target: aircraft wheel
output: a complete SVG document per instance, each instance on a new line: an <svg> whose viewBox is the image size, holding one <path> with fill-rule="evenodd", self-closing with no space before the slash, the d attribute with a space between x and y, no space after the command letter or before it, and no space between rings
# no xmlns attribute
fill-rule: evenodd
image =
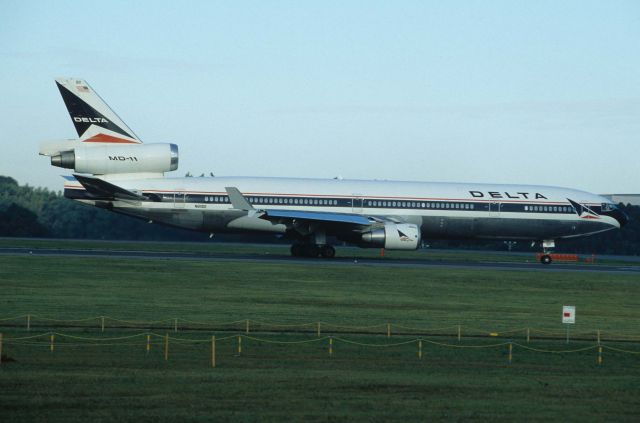
<svg viewBox="0 0 640 423"><path fill-rule="evenodd" d="M303 250L302 245L298 244L293 244L290 249L291 255L294 257L298 257L302 256L303 252Z"/></svg>
<svg viewBox="0 0 640 423"><path fill-rule="evenodd" d="M335 256L335 248L329 245L324 245L321 249L320 253L323 258L334 258Z"/></svg>
<svg viewBox="0 0 640 423"><path fill-rule="evenodd" d="M310 245L305 246L305 256L314 258L319 256L321 251L319 246L314 244L310 244Z"/></svg>
<svg viewBox="0 0 640 423"><path fill-rule="evenodd" d="M552 263L552 259L550 255L546 254L545 254L541 256L540 261L543 264L547 265Z"/></svg>

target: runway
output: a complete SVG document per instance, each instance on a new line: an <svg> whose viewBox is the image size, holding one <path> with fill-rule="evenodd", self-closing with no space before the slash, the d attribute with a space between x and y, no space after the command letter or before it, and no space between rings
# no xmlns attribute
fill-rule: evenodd
<svg viewBox="0 0 640 423"><path fill-rule="evenodd" d="M277 263L292 265L319 266L368 266L391 267L420 268L443 268L491 270L544 272L590 272L640 275L640 266L626 265L576 264L556 263L546 266L536 262L524 263L502 262L498 261L490 262L438 261L427 258L423 259L356 258L339 257L329 260L324 259L298 258L283 255L267 254L224 254L193 252L154 252L150 251L64 248L0 248L0 256L72 257L114 258L121 259L166 260L190 260L220 262Z"/></svg>

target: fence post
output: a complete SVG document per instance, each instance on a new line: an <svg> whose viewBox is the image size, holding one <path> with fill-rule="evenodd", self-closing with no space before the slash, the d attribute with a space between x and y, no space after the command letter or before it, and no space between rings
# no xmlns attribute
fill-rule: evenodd
<svg viewBox="0 0 640 423"><path fill-rule="evenodd" d="M178 318L175 318L174 321L174 332L177 332L178 328Z"/></svg>
<svg viewBox="0 0 640 423"><path fill-rule="evenodd" d="M164 358L166 362L168 360L169 346L169 340L168 333L165 334L164 351Z"/></svg>
<svg viewBox="0 0 640 423"><path fill-rule="evenodd" d="M27 316L27 331L30 331L31 316L29 313Z"/></svg>
<svg viewBox="0 0 640 423"><path fill-rule="evenodd" d="M600 345L598 348L598 356L597 361L598 365L601 365L603 360L602 355L602 348Z"/></svg>
<svg viewBox="0 0 640 423"><path fill-rule="evenodd" d="M321 324L319 321L317 324L317 337L320 337L321 335Z"/></svg>
<svg viewBox="0 0 640 423"><path fill-rule="evenodd" d="M423 340L419 339L418 344L418 358L421 359L422 359L422 341Z"/></svg>
<svg viewBox="0 0 640 423"><path fill-rule="evenodd" d="M246 333L249 334L249 319L246 319Z"/></svg>
<svg viewBox="0 0 640 423"><path fill-rule="evenodd" d="M511 341L509 342L508 355L508 363L511 364L512 362L512 354L513 346Z"/></svg>
<svg viewBox="0 0 640 423"><path fill-rule="evenodd" d="M597 344L600 345L601 341L601 337L600 330L597 330Z"/></svg>
<svg viewBox="0 0 640 423"><path fill-rule="evenodd" d="M390 337L391 335L391 324L388 323L387 326L387 337Z"/></svg>
<svg viewBox="0 0 640 423"><path fill-rule="evenodd" d="M527 328L527 331L526 340L528 344L530 341L530 328Z"/></svg>
<svg viewBox="0 0 640 423"><path fill-rule="evenodd" d="M212 368L215 368L216 366L216 343L215 336L212 336L211 345L211 364Z"/></svg>
<svg viewBox="0 0 640 423"><path fill-rule="evenodd" d="M333 352L333 341L332 337L329 337L329 353L330 357L332 356Z"/></svg>
<svg viewBox="0 0 640 423"><path fill-rule="evenodd" d="M458 330L457 334L458 342L462 341L461 340L461 325L458 325Z"/></svg>
<svg viewBox="0 0 640 423"><path fill-rule="evenodd" d="M101 316L101 332L104 332L105 326L105 320L104 316Z"/></svg>
<svg viewBox="0 0 640 423"><path fill-rule="evenodd" d="M54 336L52 333L50 336L50 351L53 352L54 350Z"/></svg>
<svg viewBox="0 0 640 423"><path fill-rule="evenodd" d="M238 354L239 356L242 352L242 338L239 334L238 339Z"/></svg>

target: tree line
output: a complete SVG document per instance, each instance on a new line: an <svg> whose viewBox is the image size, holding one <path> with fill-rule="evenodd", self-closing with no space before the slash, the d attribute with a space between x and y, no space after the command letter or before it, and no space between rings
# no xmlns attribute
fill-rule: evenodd
<svg viewBox="0 0 640 423"><path fill-rule="evenodd" d="M64 198L62 192L51 191L45 188L27 186L21 186L12 178L0 175L0 236L11 237L39 237L85 239L124 240L189 241L206 240L206 234L158 225L151 225L141 220L121 215Z"/></svg>
<svg viewBox="0 0 640 423"><path fill-rule="evenodd" d="M12 177L0 176L0 236L9 237L38 237L88 239L166 241L205 241L209 239L208 234L147 223L141 220L89 206L64 198L62 192L51 191L45 188L20 185ZM556 251L589 254L605 254L640 255L640 206L620 205L629 216L631 221L621 230L615 230L594 236L569 240L558 240ZM439 241L429 242L430 246L438 248L483 248L497 250L506 250L508 245L500 241ZM276 237L244 235L240 239L252 242L268 240L279 241ZM530 244L524 241L520 241L510 247L517 251L532 251ZM238 236L215 236L219 240L231 239L238 240Z"/></svg>

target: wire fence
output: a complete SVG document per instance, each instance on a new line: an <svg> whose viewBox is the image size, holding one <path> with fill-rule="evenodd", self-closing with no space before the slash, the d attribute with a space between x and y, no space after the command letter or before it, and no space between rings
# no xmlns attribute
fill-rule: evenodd
<svg viewBox="0 0 640 423"><path fill-rule="evenodd" d="M58 354L67 353L72 350L82 349L103 350L109 347L126 347L129 352L134 350L161 353L164 361L169 361L173 350L185 346L198 346L197 351L191 351L203 360L209 360L209 367L217 367L221 355L219 348L224 347L223 358L232 355L236 357L244 355L243 346L250 340L253 347L260 345L268 345L286 348L294 357L302 345L316 345L315 354L321 354L330 358L336 355L336 351L347 346L368 349L398 349L405 357L422 360L427 349L488 350L498 350L502 352L501 357L506 356L506 362L511 365L518 350L539 354L561 354L592 353L597 365L602 365L605 352L621 354L629 354L640 358L640 349L623 348L601 342L586 344L582 342L572 348L558 348L558 342L551 343L555 348L548 348L549 342L537 346L512 340L493 342L487 342L462 343L455 339L444 341L426 337L407 337L398 335L392 341L383 335L360 335L356 338L343 336L327 335L317 337L306 335L294 334L302 339L277 339L240 333L228 334L221 336L214 334L205 334L201 332L180 334L161 333L146 331L121 336L107 337L103 335L89 336L53 331L23 336L0 334L0 363L14 361L10 352L20 349ZM372 338L377 342L370 342Z"/></svg>
<svg viewBox="0 0 640 423"><path fill-rule="evenodd" d="M183 331L262 333L313 333L318 337L327 334L383 334L390 338L395 335L443 337L472 338L490 337L508 339L519 339L527 343L535 339L547 340L566 339L590 341L640 342L640 335L598 329L577 331L572 329L570 334L568 328L554 330L529 327L522 327L501 329L481 328L462 324L442 326L424 327L399 324L390 322L367 325L348 325L322 321L316 321L296 323L281 323L250 319L244 319L229 321L202 321L186 319L177 317L151 321L122 319L109 316L100 316L76 319L59 319L33 314L22 315L0 318L0 328L23 328L29 332L33 329L54 328L94 329L103 333L111 329L169 330L175 333Z"/></svg>

